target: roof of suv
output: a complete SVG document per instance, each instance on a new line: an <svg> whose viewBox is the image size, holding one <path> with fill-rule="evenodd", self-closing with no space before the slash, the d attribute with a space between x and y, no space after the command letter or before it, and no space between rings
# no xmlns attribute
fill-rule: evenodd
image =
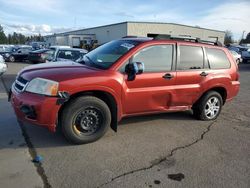
<svg viewBox="0 0 250 188"><path fill-rule="evenodd" d="M218 41L211 41L201 40L200 38L186 37L179 36L161 35L157 35L153 38L154 37L144 37L130 36L124 37L120 40L129 40L141 42L145 42L154 40L163 41L183 42L199 44L204 45L211 45L219 47L223 47L223 45Z"/></svg>

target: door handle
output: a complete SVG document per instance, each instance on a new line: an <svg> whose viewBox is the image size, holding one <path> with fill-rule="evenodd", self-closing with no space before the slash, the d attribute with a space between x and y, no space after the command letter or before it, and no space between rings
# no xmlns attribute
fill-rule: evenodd
<svg viewBox="0 0 250 188"><path fill-rule="evenodd" d="M209 74L208 73L204 72L203 72L199 75L205 77Z"/></svg>
<svg viewBox="0 0 250 188"><path fill-rule="evenodd" d="M171 73L167 73L163 76L162 77L162 78L167 79L168 79L168 80L173 78L173 75L169 74Z"/></svg>

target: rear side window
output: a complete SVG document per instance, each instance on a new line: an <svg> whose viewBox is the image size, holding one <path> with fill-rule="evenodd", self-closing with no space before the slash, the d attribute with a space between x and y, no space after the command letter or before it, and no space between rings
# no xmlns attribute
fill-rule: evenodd
<svg viewBox="0 0 250 188"><path fill-rule="evenodd" d="M140 62L144 63L145 68L145 72L159 72L170 71L172 66L173 56L173 45L157 45L153 46L147 47L141 50L137 53L135 54L133 58L133 62Z"/></svg>
<svg viewBox="0 0 250 188"><path fill-rule="evenodd" d="M177 66L177 69L180 70L200 69L202 69L204 66L204 56L202 47L190 46L186 46L182 45L184 46L179 46L180 53L180 57L179 62Z"/></svg>
<svg viewBox="0 0 250 188"><path fill-rule="evenodd" d="M230 63L224 51L219 49L206 48L206 52L208 57L209 64L211 69L225 69L230 68Z"/></svg>

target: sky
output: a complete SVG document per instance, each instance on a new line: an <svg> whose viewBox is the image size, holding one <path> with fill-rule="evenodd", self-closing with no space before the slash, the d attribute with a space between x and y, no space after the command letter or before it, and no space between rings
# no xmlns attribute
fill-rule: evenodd
<svg viewBox="0 0 250 188"><path fill-rule="evenodd" d="M250 30L250 0L163 0L87 0L29 0L0 0L0 23L3 27L6 34L14 32L22 33L26 35L35 34L40 34L45 35L72 30L77 29L86 28L127 21L145 21L158 22L175 23L196 26L224 31L229 30L233 33L234 40L239 40L242 36L244 30L246 35Z"/></svg>

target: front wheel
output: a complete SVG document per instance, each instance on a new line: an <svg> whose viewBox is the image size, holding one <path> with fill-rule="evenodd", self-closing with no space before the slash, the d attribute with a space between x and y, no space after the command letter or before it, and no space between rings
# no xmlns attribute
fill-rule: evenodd
<svg viewBox="0 0 250 188"><path fill-rule="evenodd" d="M10 56L9 59L10 62L15 62L15 57L14 56Z"/></svg>
<svg viewBox="0 0 250 188"><path fill-rule="evenodd" d="M223 102L221 95L217 92L215 91L211 91L207 93L198 101L198 103L193 106L193 113L195 117L201 120L207 121L216 119L220 113L222 108Z"/></svg>
<svg viewBox="0 0 250 188"><path fill-rule="evenodd" d="M93 142L99 139L105 134L109 127L111 122L111 115L110 110L106 103L100 99L92 96L84 96L76 99L69 104L63 111L61 124L62 126L62 131L65 137L71 142L75 144L83 144Z"/></svg>

